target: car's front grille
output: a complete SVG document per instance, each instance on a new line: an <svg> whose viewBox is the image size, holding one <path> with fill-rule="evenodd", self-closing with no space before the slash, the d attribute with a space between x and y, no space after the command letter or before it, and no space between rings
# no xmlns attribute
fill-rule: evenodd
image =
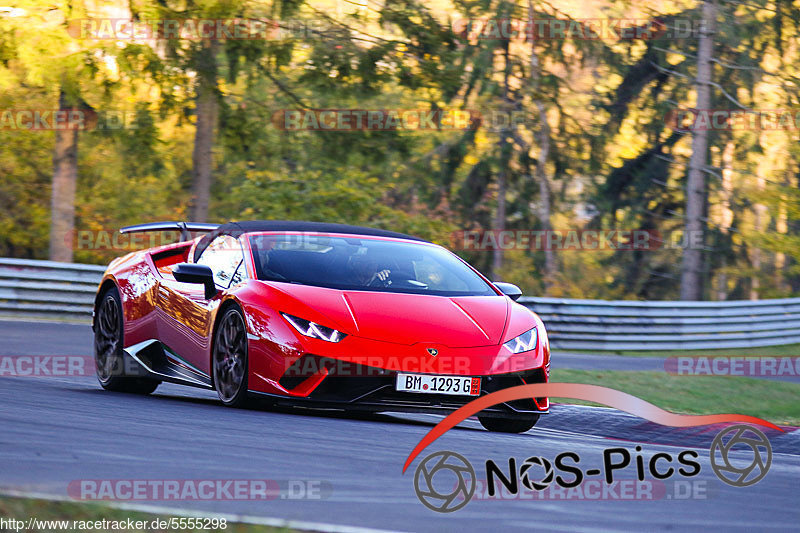
<svg viewBox="0 0 800 533"><path fill-rule="evenodd" d="M326 402L342 402L354 404L378 404L390 407L427 407L447 409L456 409L474 400L477 396L458 396L439 394L409 393L395 390L396 372L380 368L354 364L306 353L292 364L279 382L284 387L289 390L299 387L303 382L316 374L324 367L329 373L307 398L311 400ZM514 373L482 376L482 395L515 386L546 381L544 370L540 368ZM496 406L488 410L537 412L542 410L532 399L523 399ZM543 405L544 398L537 398L538 402Z"/></svg>

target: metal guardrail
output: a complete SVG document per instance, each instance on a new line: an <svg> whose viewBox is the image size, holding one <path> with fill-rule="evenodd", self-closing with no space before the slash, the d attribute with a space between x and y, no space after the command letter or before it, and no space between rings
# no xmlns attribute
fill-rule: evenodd
<svg viewBox="0 0 800 533"><path fill-rule="evenodd" d="M800 343L800 298L752 301L696 302L675 302L608 301L522 297L519 302L536 312L546 325L552 347L557 349L586 350L683 350L745 348Z"/></svg>
<svg viewBox="0 0 800 533"><path fill-rule="evenodd" d="M45 261L0 258L0 315L5 316L41 318L57 318L78 321L89 321L91 316L95 292L105 270L104 266L64 263Z"/></svg>
<svg viewBox="0 0 800 533"><path fill-rule="evenodd" d="M754 347L800 343L800 298L756 301L702 302L664 302L608 301L524 297L518 301L538 313L546 325L553 349L567 350L673 350ZM95 292L104 271L104 266L0 258L0 316L55 318L83 321L90 321Z"/></svg>

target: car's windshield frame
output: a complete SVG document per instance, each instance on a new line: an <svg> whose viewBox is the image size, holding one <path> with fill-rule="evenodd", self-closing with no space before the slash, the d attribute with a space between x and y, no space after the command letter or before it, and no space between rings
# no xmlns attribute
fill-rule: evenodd
<svg viewBox="0 0 800 533"><path fill-rule="evenodd" d="M483 275L463 259L440 245L424 241L410 240L400 238L344 233L337 233L298 231L260 231L247 233L243 235L252 263L254 279L271 282L295 284L350 291L370 291L454 297L465 296L502 296L501 292ZM459 278L460 282L473 290L432 290L426 287L408 285L416 280L404 280L384 286L365 286L358 283L345 283L322 279L303 279L299 276L289 277L282 275L275 276L276 272L265 273L260 254L264 253L258 240L268 237L290 237L314 239L321 238L337 239L341 241L360 241L355 246L361 246L362 241L392 244L418 249L421 253L430 252L427 257L439 261L442 267L449 266L458 270L448 273L464 275L467 279Z"/></svg>

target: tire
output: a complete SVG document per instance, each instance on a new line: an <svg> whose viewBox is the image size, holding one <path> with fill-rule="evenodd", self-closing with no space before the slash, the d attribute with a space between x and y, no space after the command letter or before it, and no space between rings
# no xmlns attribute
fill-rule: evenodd
<svg viewBox="0 0 800 533"><path fill-rule="evenodd" d="M533 428L539 419L539 414L534 414L523 417L511 418L501 418L478 416L479 421L485 429L492 432L513 433L523 433Z"/></svg>
<svg viewBox="0 0 800 533"><path fill-rule="evenodd" d="M247 407L248 403L248 375L249 371L247 345L247 334L243 316L238 306L231 306L224 310L215 333L212 356L212 367L214 386L220 399L224 405L237 408Z"/></svg>
<svg viewBox="0 0 800 533"><path fill-rule="evenodd" d="M97 377L102 387L107 390L111 391L141 394L149 394L155 391L160 382L155 380L135 377L125 377L124 372L125 367L123 357L124 333L121 301L117 287L112 287L104 291L98 302L95 312L94 343L94 353Z"/></svg>

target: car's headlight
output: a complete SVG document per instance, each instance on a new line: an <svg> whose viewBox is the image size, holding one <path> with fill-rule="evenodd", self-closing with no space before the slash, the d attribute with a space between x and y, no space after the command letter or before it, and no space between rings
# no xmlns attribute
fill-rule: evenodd
<svg viewBox="0 0 800 533"><path fill-rule="evenodd" d="M337 330L294 316L284 313L280 313L298 332L305 336L331 342L338 342L347 336Z"/></svg>
<svg viewBox="0 0 800 533"><path fill-rule="evenodd" d="M516 354L526 352L535 349L537 344L537 330L535 327L504 343L504 346L509 349L512 353Z"/></svg>

